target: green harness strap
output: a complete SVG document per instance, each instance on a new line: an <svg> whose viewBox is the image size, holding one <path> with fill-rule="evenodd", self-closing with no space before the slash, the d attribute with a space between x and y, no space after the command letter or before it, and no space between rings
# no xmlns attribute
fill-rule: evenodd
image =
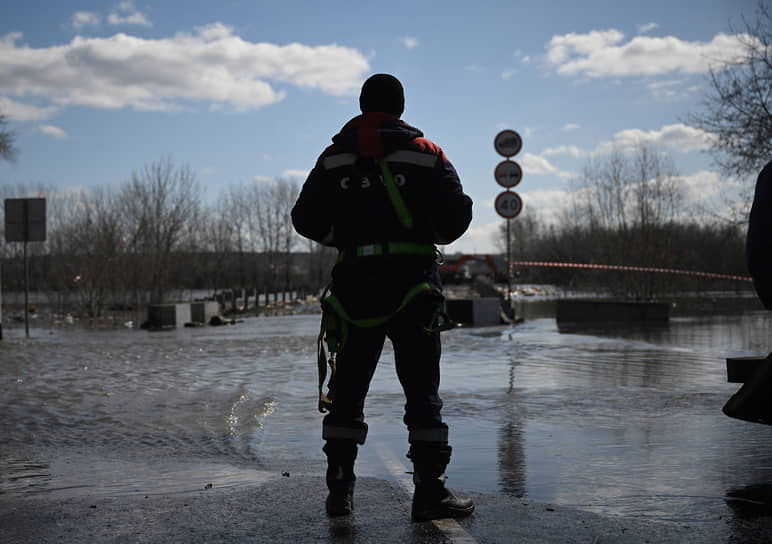
<svg viewBox="0 0 772 544"><path fill-rule="evenodd" d="M329 411L332 405L334 389L334 381L336 369L336 354L342 350L347 340L350 325L362 328L372 328L384 325L397 314L406 308L416 297L424 293L437 293L442 297L438 299L437 308L430 321L423 329L430 334L451 329L455 327L445 311L442 302L444 298L439 290L427 282L423 282L411 288L406 294L397 309L385 316L357 319L351 318L338 298L333 293L322 300L323 315L321 322L321 329L317 340L318 354L317 360L318 366L318 387L319 397L318 408L320 412L325 413ZM329 364L330 370L330 376L327 395L323 390ZM326 343L329 351L329 359L325 352L323 343Z"/></svg>
<svg viewBox="0 0 772 544"><path fill-rule="evenodd" d="M439 293L439 290L432 286L427 282L422 282L409 290L404 296L402 301L395 311L385 316L369 318L354 319L349 316L339 299L333 294L326 298L323 302L328 304L342 319L346 323L362 328L372 328L380 326L388 322L391 318L402 310L418 295L422 293L434 291ZM345 337L340 345L345 344Z"/></svg>
<svg viewBox="0 0 772 544"><path fill-rule="evenodd" d="M395 183L390 170L386 162L383 158L379 158L378 162L382 172L387 193L389 197L400 222L405 229L411 230L413 226L413 219Z"/></svg>

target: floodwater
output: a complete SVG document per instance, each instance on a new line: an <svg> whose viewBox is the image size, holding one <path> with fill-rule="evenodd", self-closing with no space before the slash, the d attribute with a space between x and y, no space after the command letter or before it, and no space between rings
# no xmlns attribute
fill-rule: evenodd
<svg viewBox="0 0 772 544"><path fill-rule="evenodd" d="M725 357L769 353L772 313L760 311L672 317L667 326L557 326L550 300L520 306L527 320L521 325L458 329L443 333L442 391L454 454L448 471L450 487L474 491L497 491L530 500L575 507L604 514L693 523L737 515L747 504L772 514L757 498L772 489L772 427L729 419L720 409L740 385L727 383ZM75 325L56 327L34 323L29 340L21 328L5 328L0 350L0 495L155 494L255 483L281 472L323 474L321 416L316 409L316 355L317 315L248 318L236 326L156 332L129 329L91 330ZM357 461L358 475L394 479L385 457L404 459L408 436L401 422L404 401L394 372L393 355L388 342L365 406L371 434Z"/></svg>

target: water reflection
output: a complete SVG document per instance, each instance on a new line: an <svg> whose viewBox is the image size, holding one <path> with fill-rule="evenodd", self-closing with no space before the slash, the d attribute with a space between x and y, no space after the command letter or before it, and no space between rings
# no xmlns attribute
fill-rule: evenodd
<svg viewBox="0 0 772 544"><path fill-rule="evenodd" d="M769 352L772 319L764 313L672 317L667 327L558 327L547 302L524 307L525 322L520 326L454 330L444 334L442 390L454 451L449 473L452 487L462 490L492 491L609 514L696 523L725 517L737 521L736 531L743 531L742 516L769 515L768 491L772 485L772 427L731 420L720 409L739 386L726 383L726 356ZM316 410L315 341L319 316L259 318L225 329L189 329L157 334L140 331L85 331L74 328L40 331L31 340L5 329L0 355L0 494L51 492L75 485L116 491L197 489L206 484L240 485L263 477L259 471L323 472L319 416ZM362 475L393 478L376 451L381 443L403 459L407 434L401 422L404 399L394 371L393 353L387 344L365 407L371 432L357 462Z"/></svg>
<svg viewBox="0 0 772 544"><path fill-rule="evenodd" d="M738 386L726 383L725 356L762 346L767 353L766 339L770 321L765 314L745 314L740 317L715 316L673 319L667 327L575 325L564 327L545 319L527 324L513 334L501 334L517 355L508 368L506 400L497 436L499 464L499 489L509 494L580 507L592 511L692 523L709 522L730 513L749 512L759 516L770 516L768 491L772 485L772 428L727 419L719 409Z"/></svg>

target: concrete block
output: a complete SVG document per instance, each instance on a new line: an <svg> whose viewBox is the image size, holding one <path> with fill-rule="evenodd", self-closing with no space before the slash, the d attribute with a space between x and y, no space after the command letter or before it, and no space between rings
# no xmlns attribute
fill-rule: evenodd
<svg viewBox="0 0 772 544"><path fill-rule="evenodd" d="M160 329L169 328L180 328L184 327L185 323L191 322L191 303L171 303L167 304L148 305L148 323L151 328L156 328Z"/></svg>
<svg viewBox="0 0 772 544"><path fill-rule="evenodd" d="M561 322L638 322L667 323L669 319L669 305L665 303L585 299L561 299L556 302L556 321Z"/></svg>
<svg viewBox="0 0 772 544"><path fill-rule="evenodd" d="M449 317L455 322L467 325L475 325L479 326L490 325L496 325L501 323L501 302L499 298L488 298L458 299L446 299L445 304L446 311Z"/></svg>
<svg viewBox="0 0 772 544"><path fill-rule="evenodd" d="M219 303L216 301L200 301L198 302L191 303L191 322L196 323L208 324L213 316L219 315Z"/></svg>

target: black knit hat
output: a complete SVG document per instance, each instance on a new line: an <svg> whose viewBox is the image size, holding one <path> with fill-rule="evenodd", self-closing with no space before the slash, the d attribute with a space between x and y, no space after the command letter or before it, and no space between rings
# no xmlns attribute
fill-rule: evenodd
<svg viewBox="0 0 772 544"><path fill-rule="evenodd" d="M395 77L388 74L375 74L366 80L362 87L360 98L360 108L363 113L370 112L385 112L400 117L404 110L404 92L401 82Z"/></svg>

